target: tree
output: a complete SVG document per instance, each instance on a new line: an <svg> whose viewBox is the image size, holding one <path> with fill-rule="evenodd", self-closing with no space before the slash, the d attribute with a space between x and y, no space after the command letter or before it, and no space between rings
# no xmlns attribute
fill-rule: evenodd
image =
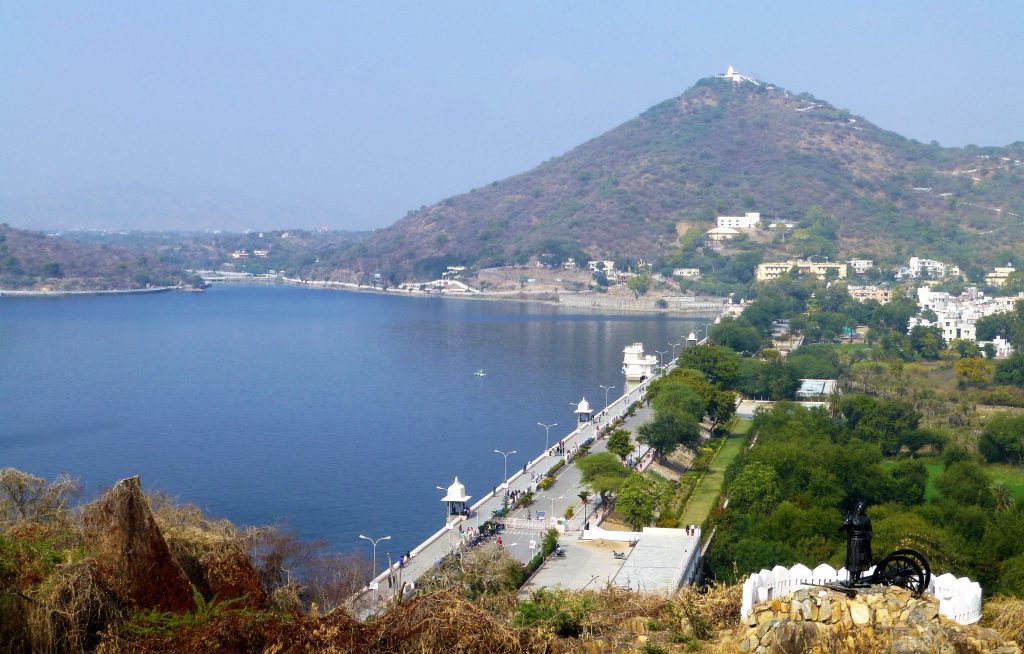
<svg viewBox="0 0 1024 654"><path fill-rule="evenodd" d="M726 318L710 329L710 339L715 343L738 352L746 351L751 353L759 351L763 339L758 329L741 319Z"/></svg>
<svg viewBox="0 0 1024 654"><path fill-rule="evenodd" d="M50 278L58 278L63 277L63 272L59 263L55 262L50 262L45 264L43 270L44 276Z"/></svg>
<svg viewBox="0 0 1024 654"><path fill-rule="evenodd" d="M954 363L954 370L956 374L964 384L982 384L992 380L995 372L995 364L991 361L980 358L970 357L972 358L961 358Z"/></svg>
<svg viewBox="0 0 1024 654"><path fill-rule="evenodd" d="M628 285L629 289L633 292L636 298L647 293L651 284L651 279L645 272L644 274L636 275L629 280Z"/></svg>
<svg viewBox="0 0 1024 654"><path fill-rule="evenodd" d="M616 509L619 513L634 530L638 531L652 523L656 515L657 510L665 495L665 487L652 478L633 472L623 482L616 501Z"/></svg>
<svg viewBox="0 0 1024 654"><path fill-rule="evenodd" d="M624 461L633 452L633 444L628 430L622 429L616 429L609 434L606 447L608 451L618 456L620 460Z"/></svg>
<svg viewBox="0 0 1024 654"><path fill-rule="evenodd" d="M684 413L668 413L660 415L656 414L655 419L641 426L637 432L637 440L650 446L654 450L656 458L670 454L682 445L693 447L699 442L700 436L699 424L694 416Z"/></svg>
<svg viewBox="0 0 1024 654"><path fill-rule="evenodd" d="M1003 512L1012 508L1014 504L1014 499L1012 491L1008 483L1004 480L1000 480L992 483L990 487L995 499L995 510L998 512Z"/></svg>
<svg viewBox="0 0 1024 654"><path fill-rule="evenodd" d="M759 462L752 462L743 468L728 487L729 508L745 513L759 515L766 515L772 512L781 500L781 489L778 477L774 468L765 463Z"/></svg>
<svg viewBox="0 0 1024 654"><path fill-rule="evenodd" d="M603 452L593 454L577 460L576 464L581 473L581 480L585 483L604 500L608 494L617 492L621 486L622 482L629 474L629 469L622 464L615 455L610 452Z"/></svg>
<svg viewBox="0 0 1024 654"><path fill-rule="evenodd" d="M1020 387L1024 387L1024 354L1018 352L1006 359L997 363L995 368L994 379L995 383L999 384L1014 385Z"/></svg>
<svg viewBox="0 0 1024 654"><path fill-rule="evenodd" d="M904 504L909 505L920 504L924 502L925 494L928 478L928 471L921 461L905 460L898 463L892 472L896 485L894 491L898 500Z"/></svg>
<svg viewBox="0 0 1024 654"><path fill-rule="evenodd" d="M1013 416L1009 414L997 414L987 424L979 439L978 449L987 462L995 462L1008 463L1018 465L1024 464L1024 416Z"/></svg>
<svg viewBox="0 0 1024 654"><path fill-rule="evenodd" d="M690 368L702 372L711 383L717 384L726 389L735 389L740 377L739 366L740 356L730 349L711 345L698 345L683 349L677 360L677 365L681 368Z"/></svg>
<svg viewBox="0 0 1024 654"><path fill-rule="evenodd" d="M943 343L941 331L938 327L926 327L917 325L910 330L910 340L912 349L921 357L928 360L935 360L939 358Z"/></svg>
<svg viewBox="0 0 1024 654"><path fill-rule="evenodd" d="M41 521L54 519L62 515L70 498L78 494L79 486L67 476L59 476L53 483L47 483L45 479L9 467L0 469L0 522L14 523L23 520Z"/></svg>
<svg viewBox="0 0 1024 654"><path fill-rule="evenodd" d="M651 404L654 408L656 415L673 412L678 413L687 413L694 416L700 416L704 414L705 408L705 403L702 397L689 385L679 382L672 382L659 387L658 392L652 399Z"/></svg>
<svg viewBox="0 0 1024 654"><path fill-rule="evenodd" d="M937 477L935 483L944 498L956 504L963 505L974 505L986 508L995 508L996 500L991 488L991 483L980 464L974 461L962 461L949 466Z"/></svg>

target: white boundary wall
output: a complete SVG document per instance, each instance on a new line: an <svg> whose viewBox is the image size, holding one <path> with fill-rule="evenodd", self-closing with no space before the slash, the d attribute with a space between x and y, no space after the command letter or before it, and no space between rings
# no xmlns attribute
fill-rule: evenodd
<svg viewBox="0 0 1024 654"><path fill-rule="evenodd" d="M755 604L784 596L801 589L847 579L849 575L844 567L838 571L826 564L822 564L812 570L800 563L790 568L779 566L750 575L743 584L741 615L746 618ZM961 624L974 624L981 618L982 590L979 584L965 577L957 578L949 573L932 578L925 593L939 599L939 614ZM865 573L870 575L874 568Z"/></svg>

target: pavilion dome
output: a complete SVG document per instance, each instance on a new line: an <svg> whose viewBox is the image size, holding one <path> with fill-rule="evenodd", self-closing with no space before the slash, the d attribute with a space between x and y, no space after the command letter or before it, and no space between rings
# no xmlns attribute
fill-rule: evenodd
<svg viewBox="0 0 1024 654"><path fill-rule="evenodd" d="M591 409L589 404L585 398L583 397L577 407L576 413L590 413Z"/></svg>
<svg viewBox="0 0 1024 654"><path fill-rule="evenodd" d="M471 498L466 493L465 486L459 481L457 475L453 483L453 484L448 487L447 494L441 501L448 502L466 502Z"/></svg>

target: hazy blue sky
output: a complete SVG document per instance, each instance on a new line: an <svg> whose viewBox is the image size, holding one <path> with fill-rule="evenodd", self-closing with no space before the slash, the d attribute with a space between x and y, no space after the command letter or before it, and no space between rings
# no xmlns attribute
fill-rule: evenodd
<svg viewBox="0 0 1024 654"><path fill-rule="evenodd" d="M951 145L1004 145L1024 138L1024 51L1021 47L1024 2L865 2L857 3L794 2L471 2L10 2L0 4L0 197L136 182L170 188L203 185L235 190L257 198L336 212L338 226L366 227L388 224L413 208L529 168L611 128L729 65L798 92L807 91L909 137Z"/></svg>

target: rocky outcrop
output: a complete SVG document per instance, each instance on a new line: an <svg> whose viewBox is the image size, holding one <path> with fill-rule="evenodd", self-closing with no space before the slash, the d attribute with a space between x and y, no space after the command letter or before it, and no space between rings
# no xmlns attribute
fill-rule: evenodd
<svg viewBox="0 0 1024 654"><path fill-rule="evenodd" d="M939 615L938 600L925 596L916 596L900 587L875 587L857 593L855 597L827 589L804 589L782 598L755 605L744 621L744 628L737 638L739 651L751 653L821 653L837 651L884 651L899 654L1020 654L1016 643L1004 640L992 629L959 625Z"/></svg>
<svg viewBox="0 0 1024 654"><path fill-rule="evenodd" d="M138 476L119 481L99 499L87 506L83 512L86 542L98 560L111 569L116 591L122 599L142 608L151 608L165 611L184 612L194 608L191 590L187 577L172 555L155 521L148 501L142 492Z"/></svg>

